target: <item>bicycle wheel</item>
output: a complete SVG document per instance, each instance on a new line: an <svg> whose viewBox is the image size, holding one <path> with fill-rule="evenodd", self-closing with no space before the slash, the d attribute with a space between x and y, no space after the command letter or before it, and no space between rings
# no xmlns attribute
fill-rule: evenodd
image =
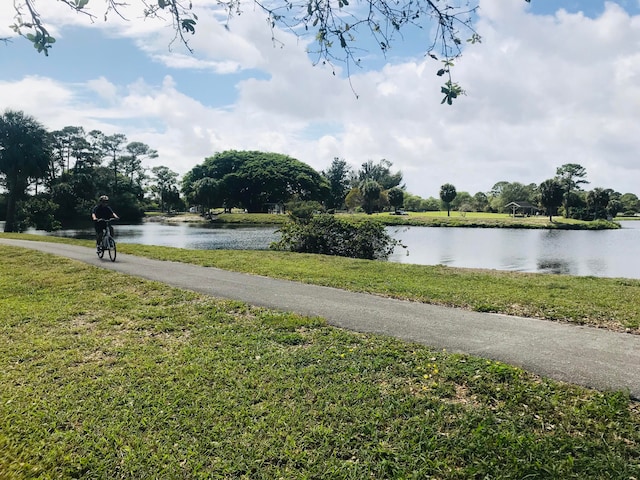
<svg viewBox="0 0 640 480"><path fill-rule="evenodd" d="M104 255L104 249L101 243L97 248L96 252L99 258L102 259Z"/></svg>
<svg viewBox="0 0 640 480"><path fill-rule="evenodd" d="M116 245L115 241L111 238L108 239L109 249L108 247L109 257L110 259L113 263L116 259Z"/></svg>

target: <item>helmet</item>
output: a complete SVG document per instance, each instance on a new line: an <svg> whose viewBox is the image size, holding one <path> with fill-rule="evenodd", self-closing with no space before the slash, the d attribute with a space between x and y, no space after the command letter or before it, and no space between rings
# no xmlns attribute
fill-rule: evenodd
<svg viewBox="0 0 640 480"><path fill-rule="evenodd" d="M100 196L99 200L102 201L108 201L109 199L110 198L106 195L101 195L103 196Z"/></svg>

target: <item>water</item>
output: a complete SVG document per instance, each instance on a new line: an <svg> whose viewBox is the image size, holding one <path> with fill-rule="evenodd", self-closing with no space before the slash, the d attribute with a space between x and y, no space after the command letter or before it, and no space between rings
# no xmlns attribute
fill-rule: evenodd
<svg viewBox="0 0 640 480"><path fill-rule="evenodd" d="M526 272L555 273L586 276L640 278L640 222L623 221L621 230L584 231L574 230L541 230L474 228L426 228L414 227L403 229L394 229L394 236L408 246L409 255L397 248L390 260L395 262L434 265L440 264L457 267L480 268Z"/></svg>
<svg viewBox="0 0 640 480"><path fill-rule="evenodd" d="M168 224L156 222L147 222L142 224L132 225L115 225L116 235L116 240L121 243L131 243L202 250L219 249L246 250L264 250L269 248L270 243L279 239L280 235L276 233L277 227L273 226L217 224L217 225L185 223ZM48 235L76 238L90 239L95 237L94 228L66 229L51 233ZM29 233L45 233L43 232L29 231Z"/></svg>
<svg viewBox="0 0 640 480"><path fill-rule="evenodd" d="M557 273L584 276L640 278L640 221L623 221L621 230L589 231L477 228L389 227L388 232L407 246L407 250L398 248L388 260L392 262L502 270L525 272ZM149 222L138 225L116 225L116 237L119 242L178 247L189 249L237 249L260 250L268 249L271 242L279 239L276 226L252 226L185 224L166 224ZM63 230L51 235L79 238L93 238L93 227Z"/></svg>

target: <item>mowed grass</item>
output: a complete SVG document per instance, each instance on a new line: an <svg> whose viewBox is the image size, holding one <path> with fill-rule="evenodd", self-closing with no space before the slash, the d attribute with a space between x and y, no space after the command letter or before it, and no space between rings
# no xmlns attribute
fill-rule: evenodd
<svg viewBox="0 0 640 480"><path fill-rule="evenodd" d="M265 251L211 250L195 250L119 243L117 251L162 260L176 261L326 286L483 312L499 313L593 326L640 335L640 280L621 278L607 278L527 273L405 264L286 252ZM0 234L0 237L69 243L90 246L93 242L35 235L15 234Z"/></svg>
<svg viewBox="0 0 640 480"><path fill-rule="evenodd" d="M404 264L285 252L262 251L190 250L173 248L122 244L121 251L162 260L171 260L351 290L483 312L493 312L597 326L614 330L640 334L640 281L634 279L583 277L498 271Z"/></svg>
<svg viewBox="0 0 640 480"><path fill-rule="evenodd" d="M541 378L502 363L441 351L380 336L352 333L327 326L323 320L276 312L212 298L31 251L0 246L0 470L0 479L55 478L149 479L154 478L334 479L391 478L519 478L640 478L640 406L621 392L598 392Z"/></svg>
<svg viewBox="0 0 640 480"><path fill-rule="evenodd" d="M434 211L430 212L409 212L405 215L398 215L388 212L378 213L370 215L362 213L339 213L335 215L339 218L353 221L376 220L386 225L397 225L441 227L507 228L566 229L596 230L621 228L618 223L601 220L591 222L569 219L557 216L551 222L548 216L538 215L525 217L499 213L469 212L462 212L452 211L449 216L446 211ZM213 222L218 223L245 224L281 224L289 221L288 215L278 214L270 214L226 213L216 212ZM166 218L170 222L193 221L203 221L202 217L196 214L180 214Z"/></svg>

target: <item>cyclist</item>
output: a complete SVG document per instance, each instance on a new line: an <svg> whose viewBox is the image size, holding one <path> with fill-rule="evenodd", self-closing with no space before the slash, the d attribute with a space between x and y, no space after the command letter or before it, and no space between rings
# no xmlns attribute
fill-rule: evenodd
<svg viewBox="0 0 640 480"><path fill-rule="evenodd" d="M101 245L103 232L106 227L106 222L104 220L114 218L119 219L118 215L116 214L108 204L110 198L106 195L102 195L99 199L99 203L92 209L91 216L93 221L96 234L96 247L99 251ZM113 235L113 228L109 226L111 235Z"/></svg>

